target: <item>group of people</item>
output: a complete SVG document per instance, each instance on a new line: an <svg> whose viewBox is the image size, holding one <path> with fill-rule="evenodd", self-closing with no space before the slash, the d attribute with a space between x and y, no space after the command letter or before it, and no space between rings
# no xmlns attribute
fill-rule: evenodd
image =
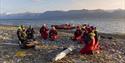
<svg viewBox="0 0 125 63"><path fill-rule="evenodd" d="M96 27L84 24L85 25L79 26L77 26L77 28L74 34L74 37L72 39L77 41L81 43L82 45L84 42L85 45L80 51L81 54L92 54L93 52L94 51L98 53L99 53L99 48L100 50L99 45L99 37L98 33L96 29Z"/></svg>
<svg viewBox="0 0 125 63"><path fill-rule="evenodd" d="M27 28L23 25L19 26L19 27L17 31L17 35L19 40L19 45L23 48L28 48L33 47L39 43L37 41L36 43L34 36L35 32L33 28L32 29L31 25L26 29ZM39 31L41 35L41 38L45 40L48 38L51 38L49 39L53 41L58 39L58 34L56 28L54 27L51 28L49 32L49 30L46 24L44 24L40 29L40 31Z"/></svg>
<svg viewBox="0 0 125 63"><path fill-rule="evenodd" d="M82 44L84 43L85 45L80 51L81 54L92 54L94 50L95 51L98 53L99 53L99 38L98 40L99 36L98 33L96 29L96 27L92 26L90 26L85 24L81 26L77 26L76 28L76 32L75 30L74 35L72 38L72 40L77 41ZM33 28L30 26L26 29L22 24L17 31L17 35L21 43L26 47L29 46L27 47L32 47L38 44L39 43L35 42L35 40L34 36L35 32ZM41 38L45 40L49 38L49 39L53 41L58 39L59 38L58 33L55 27L53 25L49 31L49 29L47 25L45 23L40 29L39 31L41 36Z"/></svg>
<svg viewBox="0 0 125 63"><path fill-rule="evenodd" d="M19 45L22 47L20 48L25 48L36 47L34 46L38 44L38 42L36 42L34 36L35 32L33 28L30 26L26 29L27 28L23 26L25 25L21 25L21 27L20 25L17 31L17 35L19 40Z"/></svg>
<svg viewBox="0 0 125 63"><path fill-rule="evenodd" d="M46 24L44 24L40 29L40 33L42 38L45 40L48 38L51 38L49 39L53 41L58 39L58 33L55 27L53 25L52 28L51 27L50 32Z"/></svg>

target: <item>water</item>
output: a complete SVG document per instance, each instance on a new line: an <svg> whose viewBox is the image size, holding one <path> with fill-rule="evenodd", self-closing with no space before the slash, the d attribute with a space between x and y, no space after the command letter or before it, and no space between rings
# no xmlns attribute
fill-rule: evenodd
<svg viewBox="0 0 125 63"><path fill-rule="evenodd" d="M45 23L49 25L50 26L52 24L63 24L67 23L78 24L89 24L97 27L97 28L100 32L111 33L116 33L114 34L121 33L125 33L125 19L79 19L75 20L0 20L0 24L11 25L21 25L21 24L25 25L29 26L27 25L40 26Z"/></svg>

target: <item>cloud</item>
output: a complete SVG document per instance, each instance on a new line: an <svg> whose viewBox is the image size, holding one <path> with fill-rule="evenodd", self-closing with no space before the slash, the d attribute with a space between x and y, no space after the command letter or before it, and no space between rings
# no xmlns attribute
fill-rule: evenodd
<svg viewBox="0 0 125 63"><path fill-rule="evenodd" d="M97 8L104 9L110 9L121 8L125 9L124 4L125 6L125 3L122 3L125 1L123 0L118 1L120 0L72 0L73 2L71 6L72 8L77 9L87 8L88 9L99 9Z"/></svg>
<svg viewBox="0 0 125 63"><path fill-rule="evenodd" d="M44 0L33 0L31 1L36 2L42 1Z"/></svg>

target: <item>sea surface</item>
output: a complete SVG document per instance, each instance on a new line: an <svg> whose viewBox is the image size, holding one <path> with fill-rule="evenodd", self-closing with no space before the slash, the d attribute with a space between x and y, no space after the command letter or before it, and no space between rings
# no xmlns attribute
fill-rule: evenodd
<svg viewBox="0 0 125 63"><path fill-rule="evenodd" d="M22 24L27 26L30 25L37 27L42 26L40 25L47 24L49 26L52 24L64 24L68 23L73 24L89 24L93 26L96 26L98 30L99 31L103 33L103 32L106 33L115 33L113 34L121 33L125 33L125 19L80 19L66 20L21 20L15 19L17 20L12 19L14 20L10 19L12 20L0 20L0 24L9 25L22 25Z"/></svg>

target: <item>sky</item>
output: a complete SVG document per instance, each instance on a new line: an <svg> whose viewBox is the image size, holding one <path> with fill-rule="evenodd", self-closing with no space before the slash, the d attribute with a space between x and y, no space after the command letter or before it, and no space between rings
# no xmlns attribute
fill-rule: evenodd
<svg viewBox="0 0 125 63"><path fill-rule="evenodd" d="M125 0L0 0L0 13L20 13L27 12L38 13L47 11L60 10L65 10L63 11L72 10L89 9L103 9L107 10L112 9L125 9Z"/></svg>

